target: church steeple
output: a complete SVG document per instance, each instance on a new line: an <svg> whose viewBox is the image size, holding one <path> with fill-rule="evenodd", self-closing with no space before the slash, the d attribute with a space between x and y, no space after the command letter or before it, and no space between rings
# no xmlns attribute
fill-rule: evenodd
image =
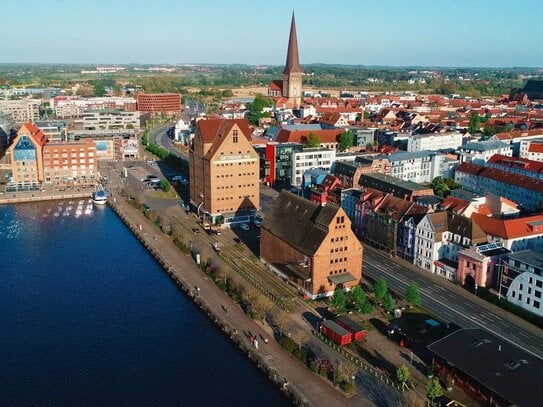
<svg viewBox="0 0 543 407"><path fill-rule="evenodd" d="M296 107L300 106L302 99L301 97L302 93L302 70L299 63L298 46L294 11L292 16L286 63L283 73L283 87L282 94Z"/></svg>
<svg viewBox="0 0 543 407"><path fill-rule="evenodd" d="M283 74L293 73L301 73L302 71L299 63L298 46L296 28L295 17L293 12L292 16L290 32L288 47L287 52L287 56L285 68Z"/></svg>

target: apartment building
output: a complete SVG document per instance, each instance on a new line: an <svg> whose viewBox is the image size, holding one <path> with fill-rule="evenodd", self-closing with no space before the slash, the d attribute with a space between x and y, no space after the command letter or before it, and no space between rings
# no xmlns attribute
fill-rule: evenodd
<svg viewBox="0 0 543 407"><path fill-rule="evenodd" d="M412 152L416 152L428 150L432 151L457 149L458 147L462 146L463 140L463 134L459 132L447 132L443 133L416 134L411 136L407 139L407 151Z"/></svg>
<svg viewBox="0 0 543 407"><path fill-rule="evenodd" d="M506 198L514 202L518 203L523 210L532 211L542 210L543 204L543 180L493 168L489 168L474 164L464 162L456 169L455 176L455 180L466 190L471 192L485 195L489 193Z"/></svg>
<svg viewBox="0 0 543 407"><path fill-rule="evenodd" d="M543 254L540 250L536 251L532 250L527 250L509 254L508 258L504 265L500 278L498 289L501 294L506 296L507 300L523 308L540 316L543 316L542 296L543 290Z"/></svg>
<svg viewBox="0 0 543 407"><path fill-rule="evenodd" d="M93 185L97 175L97 161L96 146L94 140L90 139L85 139L77 142L63 143L48 143L43 146L43 163L44 185Z"/></svg>
<svg viewBox="0 0 543 407"><path fill-rule="evenodd" d="M488 141L475 142L466 144L460 147L460 163L471 163L479 165L485 164L489 158L496 154L507 156L512 156L512 149L509 144L501 141L493 140L486 140Z"/></svg>
<svg viewBox="0 0 543 407"><path fill-rule="evenodd" d="M11 113L12 115L13 121L20 124L32 121L37 121L40 117L40 100L34 99L23 99L19 100L0 100L0 113Z"/></svg>

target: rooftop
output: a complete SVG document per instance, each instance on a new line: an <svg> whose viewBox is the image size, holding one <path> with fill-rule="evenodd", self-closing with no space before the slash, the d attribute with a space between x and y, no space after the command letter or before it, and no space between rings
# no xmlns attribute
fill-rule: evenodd
<svg viewBox="0 0 543 407"><path fill-rule="evenodd" d="M543 397L543 387L541 383L541 373L543 369L543 360L532 356L520 349L481 329L461 329L429 345L428 349L439 357L445 360L456 369L464 372L489 390L515 405L526 407L535 407L540 405Z"/></svg>

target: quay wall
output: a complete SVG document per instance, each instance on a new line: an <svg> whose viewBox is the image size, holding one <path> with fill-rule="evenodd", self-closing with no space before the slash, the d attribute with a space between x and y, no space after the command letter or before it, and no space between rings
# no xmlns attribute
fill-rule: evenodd
<svg viewBox="0 0 543 407"><path fill-rule="evenodd" d="M107 202L120 218L140 241L176 284L225 335L236 344L241 351L249 357L264 374L297 406L310 406L312 405L299 389L294 386L288 379L288 371L279 371L276 366L272 365L271 361L255 351L255 350L230 322L226 321L223 313L217 311L195 290L193 286L164 259L159 250L155 249L151 243L151 239L145 236L138 224L136 224L124 214L118 203L114 202L111 199ZM201 272L194 263L193 267L196 272L201 273ZM300 363L294 360L293 363Z"/></svg>
<svg viewBox="0 0 543 407"><path fill-rule="evenodd" d="M92 193L88 191L84 192L63 193L53 194L46 194L38 192L34 193L6 193L0 197L0 205L5 204L9 204L31 202L58 200L72 199L81 198L91 198Z"/></svg>

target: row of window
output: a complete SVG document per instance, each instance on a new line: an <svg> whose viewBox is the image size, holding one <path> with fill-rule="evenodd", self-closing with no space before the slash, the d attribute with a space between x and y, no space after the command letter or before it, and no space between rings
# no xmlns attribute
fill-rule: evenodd
<svg viewBox="0 0 543 407"><path fill-rule="evenodd" d="M341 237L336 237L331 239L331 243L337 242L340 241L348 240L348 236L339 236Z"/></svg>
<svg viewBox="0 0 543 407"><path fill-rule="evenodd" d="M343 269L331 270L329 274L329 275L333 275L342 273L346 273L348 269L344 268Z"/></svg>
<svg viewBox="0 0 543 407"><path fill-rule="evenodd" d="M348 250L347 246L343 246L345 247L341 247L333 249L330 250L330 253L334 253L346 251Z"/></svg>
<svg viewBox="0 0 543 407"><path fill-rule="evenodd" d="M332 264L340 262L345 262L347 261L347 257L344 257L342 258L331 259L330 261L330 264Z"/></svg>

